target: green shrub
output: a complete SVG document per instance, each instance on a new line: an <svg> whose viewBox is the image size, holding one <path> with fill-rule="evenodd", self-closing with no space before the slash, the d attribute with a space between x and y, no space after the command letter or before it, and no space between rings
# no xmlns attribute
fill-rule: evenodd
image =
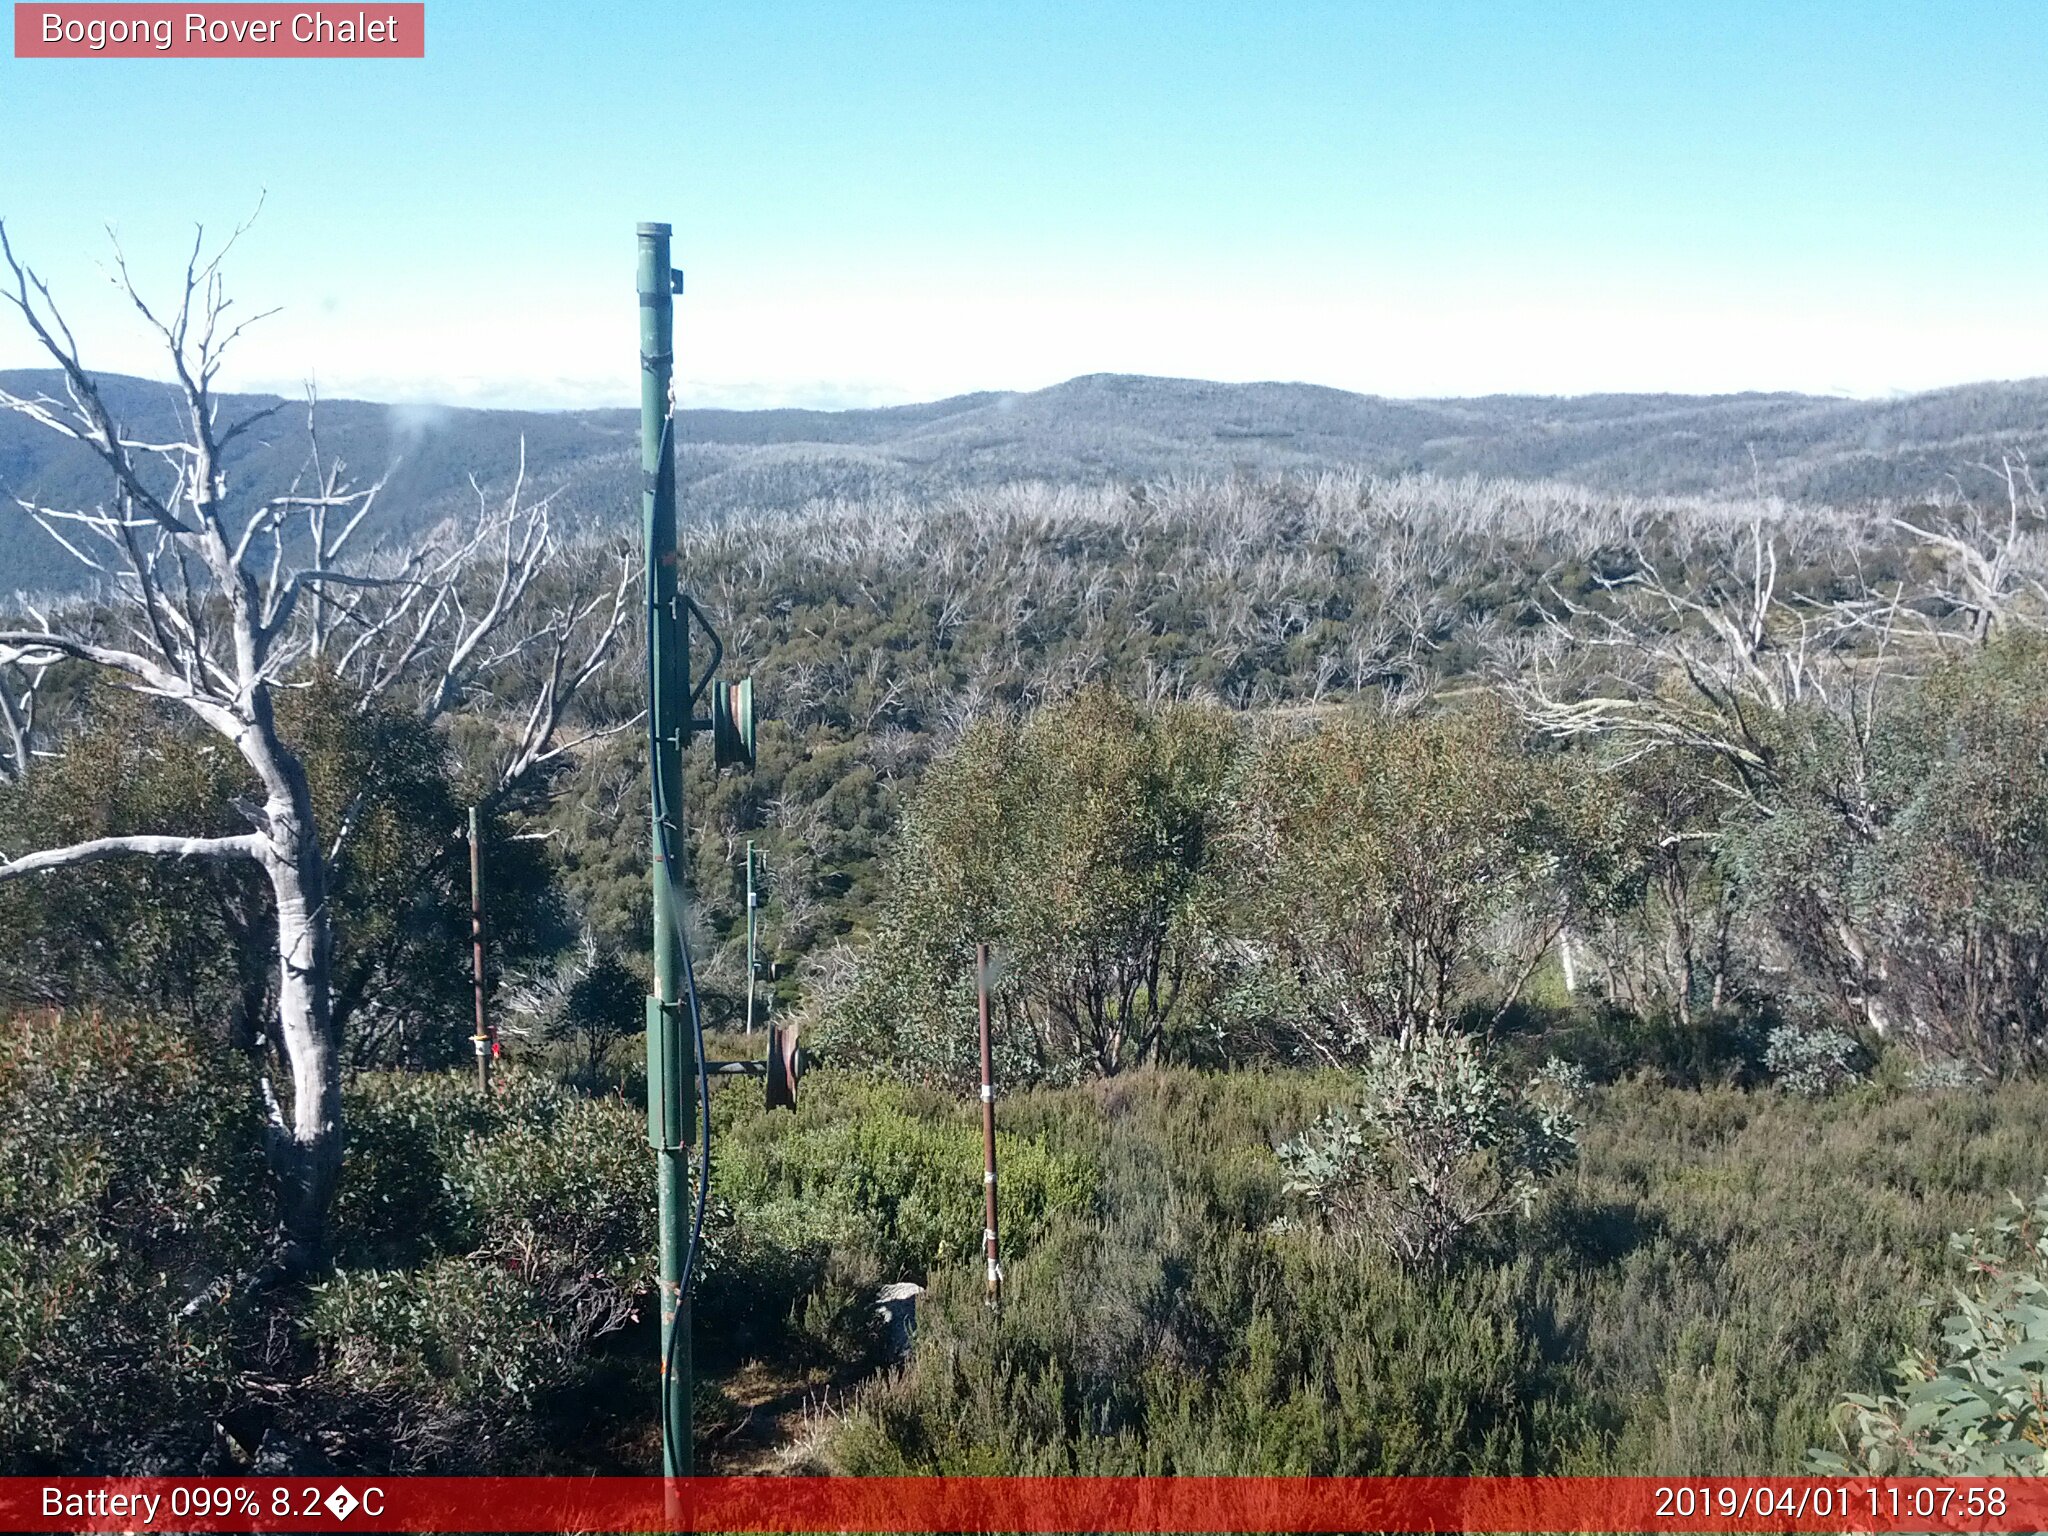
<svg viewBox="0 0 2048 1536"><path fill-rule="evenodd" d="M1770 1032L1765 1050L1765 1064L1779 1088L1802 1097L1822 1097L1862 1079L1865 1053L1857 1040L1845 1031L1827 1025L1808 1029L1787 1023Z"/></svg>
<svg viewBox="0 0 2048 1536"><path fill-rule="evenodd" d="M405 1470L519 1470L563 1434L558 1423L592 1387L600 1342L647 1314L654 1287L655 1216L643 1111L616 1099L587 1099L553 1081L514 1069L500 1074L486 1095L464 1074L365 1076L351 1089L352 1141L335 1223L342 1268L313 1292L302 1325L318 1350L318 1368L304 1386L303 1413L319 1420L319 1435L339 1461Z"/></svg>
<svg viewBox="0 0 2048 1536"><path fill-rule="evenodd" d="M327 1429L353 1432L364 1451L379 1443L394 1470L453 1465L474 1468L502 1465L538 1444L546 1397L567 1385L575 1349L551 1314L546 1293L519 1272L465 1257L438 1260L413 1271L348 1271L315 1289L304 1325L321 1346L319 1390L328 1401Z"/></svg>
<svg viewBox="0 0 2048 1536"><path fill-rule="evenodd" d="M1954 1058L1936 1058L1914 1063L1907 1076L1908 1085L1919 1092L1957 1092L1983 1089L1988 1084L1984 1074L1970 1063Z"/></svg>
<svg viewBox="0 0 2048 1536"><path fill-rule="evenodd" d="M1516 1472L1699 1475L1794 1471L1827 1435L1842 1382L1876 1381L1925 1329L1912 1298L1943 1283L1937 1249L1999 1187L2036 1187L2048 1168L2048 1084L2007 1081L1970 1094L1908 1092L1895 1072L1823 1099L1623 1080L1590 1095L1571 1173L1442 1272L1275 1222L1289 1207L1278 1149L1358 1094L1351 1073L1146 1071L1002 1099L1006 1303L998 1319L982 1305L977 1107L904 1084L820 1070L795 1117L762 1109L756 1084L725 1081L714 1090L719 1160L697 1334L706 1375L753 1355L796 1370L852 1367L869 1357L875 1284L909 1274L930 1284L909 1365L872 1383L823 1459L853 1471ZM280 1285L250 1304L240 1284L263 1257L267 1221L258 1114L241 1073L176 1032L76 1018L7 1022L0 1047L0 1456L20 1470L234 1470L215 1421L277 1470L646 1470L645 1407L653 1401L648 1163L640 1105L588 1098L516 1068L483 1095L464 1075L363 1077L350 1087L351 1169L336 1222L342 1269L316 1294Z"/></svg>
<svg viewBox="0 0 2048 1536"><path fill-rule="evenodd" d="M524 1272L546 1272L564 1302L574 1286L587 1302L608 1295L613 1313L628 1306L632 1297L654 1285L653 1256L656 1244L652 1157L645 1142L645 1113L619 1099L568 1098L547 1121L536 1117L512 1121L494 1136L466 1138L449 1160L449 1186L472 1214L481 1246ZM619 1324L593 1319L578 1327L579 1336L594 1337Z"/></svg>
<svg viewBox="0 0 2048 1536"><path fill-rule="evenodd" d="M231 1398L239 1366L238 1309L226 1303L260 1268L270 1224L260 1118L243 1066L161 1022L54 1014L0 1017L0 1465L16 1471L196 1471L212 1445L212 1423Z"/></svg>
<svg viewBox="0 0 2048 1536"><path fill-rule="evenodd" d="M1526 1003L1504 1016L1497 1040L1503 1062L1514 1061L1531 1073L1552 1055L1581 1067L1591 1081L1604 1084L1644 1075L1674 1088L1755 1087L1768 1082L1763 1056L1768 1034L1767 1021L1758 1015L1697 1009L1685 1014L1662 1009L1642 1016L1610 1004L1540 1008Z"/></svg>
<svg viewBox="0 0 2048 1536"><path fill-rule="evenodd" d="M1096 1210L1064 1213L1010 1263L1000 1317L983 1306L980 1268L969 1259L937 1271L922 1306L911 1368L874 1386L827 1459L842 1472L984 1474L1519 1472L1531 1466L1534 1422L1548 1415L1552 1371L1527 1312L1528 1267L1462 1270L1446 1279L1407 1274L1386 1256L1271 1227L1283 1199L1271 1142L1294 1132L1341 1088L1340 1080L1294 1073L1201 1077L1179 1072L1135 1075L1083 1091L1032 1095L1033 1115L1076 1141L1085 1122L1103 1160L1103 1188Z"/></svg>
<svg viewBox="0 0 2048 1536"><path fill-rule="evenodd" d="M482 1093L467 1072L358 1074L345 1090L344 1106L348 1137L343 1172L329 1219L337 1262L342 1268L408 1268L438 1254L466 1251L482 1239L469 1185L457 1181L455 1168L471 1142L491 1139L520 1124L545 1133L576 1097L551 1078L513 1068L496 1074L491 1094Z"/></svg>
<svg viewBox="0 0 2048 1536"><path fill-rule="evenodd" d="M748 1111L719 1135L714 1189L746 1222L763 1216L789 1223L831 1246L861 1249L871 1255L883 1280L922 1279L938 1264L979 1251L983 1226L982 1145L978 1107L899 1084L820 1072L806 1079L803 1101L793 1117ZM1098 1175L1087 1160L1006 1129L999 1129L997 1145L1005 1242L1025 1248L1059 1212L1088 1210L1094 1200Z"/></svg>
<svg viewBox="0 0 2048 1536"><path fill-rule="evenodd" d="M1952 1237L1949 1249L1963 1261L1968 1277L1953 1293L1956 1310L1944 1319L1939 1353L1915 1349L1896 1367L1897 1393L1847 1396L1840 1414L1843 1444L1853 1461L1831 1452L1815 1452L1815 1463L1824 1470L1910 1477L2048 1475L2048 1180L2030 1207L2015 1196L2015 1215Z"/></svg>
<svg viewBox="0 0 2048 1536"><path fill-rule="evenodd" d="M638 1409L654 1401L652 1347L642 1356L589 1348L549 1287L489 1262L467 1257L439 1260L414 1271L352 1271L318 1288L303 1319L318 1348L314 1369L290 1388L287 1446L299 1446L294 1469L333 1468L412 1474L521 1474L643 1470L644 1464L606 1446L624 1422L629 1435Z"/></svg>
<svg viewBox="0 0 2048 1536"><path fill-rule="evenodd" d="M1057 1148L1084 1151L1101 1172L1093 1208L1062 1213L1009 1262L1001 1318L990 1318L973 1254L934 1269L908 1368L874 1384L819 1456L822 1466L858 1473L1115 1472L1475 1472L1697 1476L1795 1472L1825 1434L1841 1382L1875 1377L1915 1336L1914 1295L1939 1280L1928 1253L1995 1188L2048 1172L2048 1088L2022 1082L1968 1095L1918 1095L1870 1084L1819 1101L1721 1087L1686 1091L1643 1080L1595 1090L1584 1108L1578 1159L1527 1218L1511 1217L1446 1272L1401 1266L1388 1252L1272 1225L1286 1207L1276 1149L1356 1091L1342 1073L1157 1071L1005 1101L1006 1123Z"/></svg>
<svg viewBox="0 0 2048 1536"><path fill-rule="evenodd" d="M234 1471L253 1453L267 1469L529 1470L542 1454L588 1467L588 1427L615 1410L606 1340L651 1314L654 1243L650 1160L640 1107L584 1097L551 1080L511 1068L484 1095L465 1074L364 1074L347 1089L351 1144L333 1220L339 1271L317 1287L279 1283L266 1264L273 1225L261 1116L246 1068L193 1032L147 1021L42 1014L0 1020L0 1465L24 1471ZM713 1223L706 1268L717 1276L724 1228Z"/></svg>
<svg viewBox="0 0 2048 1536"><path fill-rule="evenodd" d="M1749 957L1786 999L2000 1075L2037 1070L2048 1058L2048 757L2040 749L2048 718L2048 639L2016 628L1918 675L1886 677L1857 712L1811 703L1787 710L1769 724L1770 777L1759 814L1730 823L1721 850L1722 866L1781 949Z"/></svg>
<svg viewBox="0 0 2048 1536"><path fill-rule="evenodd" d="M1472 1037L1456 1031L1422 1030L1375 1044L1360 1075L1357 1107L1335 1107L1279 1151L1288 1176L1284 1187L1331 1229L1380 1244L1406 1263L1443 1267L1476 1228L1532 1206L1541 1182L1573 1158L1577 1126L1571 1111L1584 1076L1555 1060L1519 1094L1508 1088L1482 1058Z"/></svg>

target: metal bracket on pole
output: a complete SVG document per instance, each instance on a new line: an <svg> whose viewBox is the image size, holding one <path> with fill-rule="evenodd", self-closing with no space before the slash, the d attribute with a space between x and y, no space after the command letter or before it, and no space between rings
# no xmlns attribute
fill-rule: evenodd
<svg viewBox="0 0 2048 1536"><path fill-rule="evenodd" d="M757 1060L707 1061L706 1066L711 1075L763 1077L766 1108L796 1108L798 1084L808 1068L808 1056L799 1043L799 1027L793 1024L788 1026L770 1025L765 1032L766 1043L763 1057Z"/></svg>
<svg viewBox="0 0 2048 1536"><path fill-rule="evenodd" d="M693 709L701 700L706 689L710 685L725 654L725 648L721 637L703 610L687 592L678 592L678 604L685 622L694 620L709 641L712 648L711 655L702 679L694 683L691 692L691 705Z"/></svg>
<svg viewBox="0 0 2048 1536"><path fill-rule="evenodd" d="M723 641L702 608L686 593L678 592L678 601L685 620L694 620L711 644L711 656L701 679L694 682L690 696L691 719L688 727L694 732L712 733L715 768L735 767L750 770L756 765L756 729L751 679L721 680L715 674L725 652ZM711 709L708 715L695 715L695 711L709 693Z"/></svg>
<svg viewBox="0 0 2048 1536"><path fill-rule="evenodd" d="M681 1007L649 995L645 1000L647 1071L650 1088L648 1099L648 1144L656 1152L673 1153L687 1150L690 1143L689 1080L688 1043L682 1038L686 1024Z"/></svg>

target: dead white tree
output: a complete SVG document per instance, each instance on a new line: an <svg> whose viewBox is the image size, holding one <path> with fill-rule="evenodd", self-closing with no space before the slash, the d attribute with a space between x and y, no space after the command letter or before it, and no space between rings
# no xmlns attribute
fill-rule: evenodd
<svg viewBox="0 0 2048 1536"><path fill-rule="evenodd" d="M5 741L0 743L0 779L18 783L28 773L34 752L36 714L40 685L46 673L44 669L10 663L0 667L0 732L4 732Z"/></svg>
<svg viewBox="0 0 2048 1536"><path fill-rule="evenodd" d="M231 450L280 406L230 418L214 386L225 354L251 321L234 319L220 270L241 229L209 254L197 235L173 305L161 309L145 301L116 250L113 280L164 348L181 429L169 437L137 435L117 419L43 278L18 258L0 225L6 298L62 378L53 392L0 394L1 407L89 450L109 475L108 501L89 509L24 504L22 509L98 578L97 600L0 627L0 667L33 677L63 659L100 669L130 689L174 704L234 746L259 790L241 805L251 830L234 836L134 835L31 851L0 850L0 881L121 856L254 861L268 881L276 911L275 1038L289 1076L289 1108L263 1079L284 1203L284 1267L315 1264L342 1155L340 1075L331 994L330 881L354 828L355 806L326 827L318 823L303 763L276 725L274 694L319 667L352 682L363 704L405 697L428 721L467 708L497 708L506 742L497 779L502 791L572 746L560 739L573 699L609 661L626 626L631 572L625 561L597 595L540 591L554 551L546 500L524 498L524 471L501 502L482 498L473 524L444 526L405 555L351 560L382 483L353 489L340 464L314 459L309 481L241 510L229 501ZM4 713L15 772L28 766L20 691ZM541 679L528 699L498 685L516 675Z"/></svg>
<svg viewBox="0 0 2048 1536"><path fill-rule="evenodd" d="M1697 588L1673 585L1646 555L1628 575L1601 583L1609 603L1597 608L1552 590L1546 643L1507 672L1503 681L1527 722L1554 738L1600 740L1617 768L1660 753L1686 753L1708 768L1697 783L1723 798L1728 826L1779 815L1784 797L1788 727L1797 715L1826 716L1839 723L1840 761L1825 790L1827 810L1845 845L1874 845L1885 835L1874 742L1881 691L1903 674L1895 654L1902 638L1916 633L1903 592L1863 590L1828 602L1785 596L1779 590L1779 555L1773 532L1758 518L1726 558L1729 577ZM1889 1028L1886 957L1850 914L1818 888L1807 895L1808 916L1825 939L1832 984L1880 1035ZM1678 832L1678 838L1717 841L1722 834L1711 827Z"/></svg>
<svg viewBox="0 0 2048 1536"><path fill-rule="evenodd" d="M1771 536L1759 521L1750 527L1732 589L1697 591L1671 585L1646 555L1628 575L1600 583L1613 605L1599 609L1551 589L1554 608L1545 612L1548 641L1506 676L1509 691L1530 723L1556 738L1602 738L1618 742L1633 756L1670 747L1702 752L1724 764L1744 789L1757 793L1774 775L1775 725L1788 711L1806 704L1840 703L1855 713L1883 673L1882 656L1899 603L1874 597L1824 605L1789 602L1778 594L1778 554ZM1599 657L1585 686L1576 689L1562 667ZM1874 637L1873 654L1852 660L1854 639Z"/></svg>
<svg viewBox="0 0 2048 1536"><path fill-rule="evenodd" d="M1995 627L2016 624L2039 628L2048 622L2048 509L2027 459L2008 455L1995 470L1987 464L1978 466L1994 477L2003 491L2004 507L1991 511L1964 497L1946 526L1896 515L1891 522L1936 555L1943 569L1931 595L1939 605L1965 618L1962 637L1978 647L1989 642ZM1955 633L1933 623L1928 631L1938 637Z"/></svg>

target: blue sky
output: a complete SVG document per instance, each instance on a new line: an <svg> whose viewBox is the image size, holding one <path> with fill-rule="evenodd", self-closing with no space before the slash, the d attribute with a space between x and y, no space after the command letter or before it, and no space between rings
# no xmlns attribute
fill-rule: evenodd
<svg viewBox="0 0 2048 1536"><path fill-rule="evenodd" d="M2048 5L1478 0L980 4L980 0L544 5L515 0L429 0L425 61L0 61L0 217L69 303L98 362L145 371L150 359L99 272L110 220L145 278L167 278L195 219L223 230L267 198L229 273L246 305L283 308L244 345L236 383L398 399L570 406L633 398L632 225L670 219L690 284L679 319L679 370L692 401L732 405L889 403L981 388L1034 388L1092 370L1303 380L1392 395L1786 388L1868 394L2048 371ZM0 324L0 366L30 362L18 327Z"/></svg>

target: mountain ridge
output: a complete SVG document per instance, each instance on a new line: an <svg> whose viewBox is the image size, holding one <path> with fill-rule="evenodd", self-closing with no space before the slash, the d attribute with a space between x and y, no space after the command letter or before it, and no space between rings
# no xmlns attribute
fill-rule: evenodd
<svg viewBox="0 0 2048 1536"><path fill-rule="evenodd" d="M927 402L846 410L685 408L678 416L679 470L686 515L718 517L746 507L795 507L820 497L930 496L964 486L1027 480L1097 484L1180 474L1229 475L1345 469L1573 480L1596 490L1641 494L1768 494L1829 503L1924 499L2005 453L2048 457L2048 378L1967 384L1879 401L1767 391L1701 396L1664 393L1402 399L1292 382L1235 383L1126 374L1087 374L1035 391L980 391ZM486 494L503 494L524 443L530 484L557 495L565 518L597 528L628 527L638 498L637 412L629 409L538 411L402 405L336 398L319 402L322 452L345 459L365 480L386 473L387 537L404 539L474 501L473 475ZM104 474L84 450L13 414L0 414L0 498L74 507L104 496ZM230 465L231 498L249 504L288 485L309 450L304 411L274 395L224 395L227 418L283 403ZM0 515L0 590L70 590L92 577L21 514ZM101 380L110 407L128 428L152 435L176 428L169 385L110 374ZM0 371L0 384L20 394L59 387L54 371Z"/></svg>

